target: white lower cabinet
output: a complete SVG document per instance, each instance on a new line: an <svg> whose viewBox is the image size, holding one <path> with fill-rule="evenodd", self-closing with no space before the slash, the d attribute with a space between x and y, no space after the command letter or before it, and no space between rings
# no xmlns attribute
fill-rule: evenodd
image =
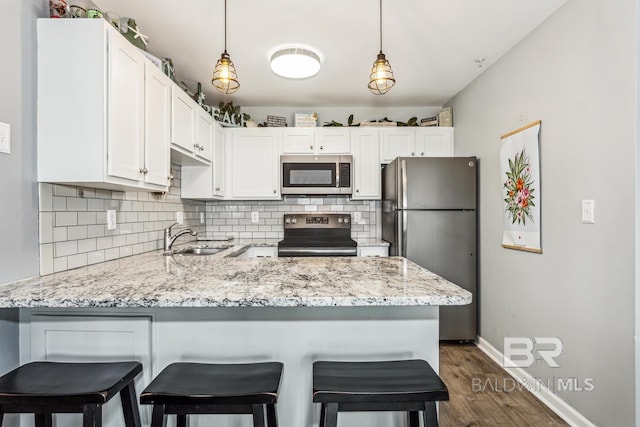
<svg viewBox="0 0 640 427"><path fill-rule="evenodd" d="M33 361L83 362L138 361L143 364L143 371L135 380L137 396L152 379L152 365L151 316L72 314L62 315L36 312L32 314L23 314L23 324L29 326L30 355L23 355L22 363ZM104 427L124 427L120 398L114 397L103 408ZM56 414L53 424L59 427L70 427L82 424L81 414ZM150 425L150 411L145 407L141 408L142 425Z"/></svg>
<svg viewBox="0 0 640 427"><path fill-rule="evenodd" d="M248 248L245 252L236 257L239 259L254 258L277 258L277 247L253 246Z"/></svg>
<svg viewBox="0 0 640 427"><path fill-rule="evenodd" d="M357 249L357 256L362 257L388 257L388 250L389 250L388 246L366 246L360 247L360 245Z"/></svg>

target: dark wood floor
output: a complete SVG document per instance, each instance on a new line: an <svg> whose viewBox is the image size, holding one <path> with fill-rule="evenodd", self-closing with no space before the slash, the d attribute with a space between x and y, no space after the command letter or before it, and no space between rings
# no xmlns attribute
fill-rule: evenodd
<svg viewBox="0 0 640 427"><path fill-rule="evenodd" d="M467 426L481 427L510 426L524 427L529 426L567 426L565 422L527 391L517 387L517 383L497 364L473 344L440 343L440 375L449 389L450 401L440 403L440 417L440 427Z"/></svg>

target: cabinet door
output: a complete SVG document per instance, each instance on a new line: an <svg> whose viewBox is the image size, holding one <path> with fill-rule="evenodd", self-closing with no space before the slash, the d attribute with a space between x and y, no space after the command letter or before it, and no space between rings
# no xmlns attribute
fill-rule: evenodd
<svg viewBox="0 0 640 427"><path fill-rule="evenodd" d="M227 194L226 189L226 167L227 157L226 159L225 133L222 127L218 124L214 124L214 138L213 142L214 146L213 171L213 195L217 198L225 198Z"/></svg>
<svg viewBox="0 0 640 427"><path fill-rule="evenodd" d="M381 129L382 141L382 146L381 155L383 163L389 163L397 157L402 157L415 156L415 128L408 128L403 128Z"/></svg>
<svg viewBox="0 0 640 427"><path fill-rule="evenodd" d="M195 107L197 106L186 93L176 86L172 86L172 112L171 143L185 150L190 153L194 151L195 137L196 111Z"/></svg>
<svg viewBox="0 0 640 427"><path fill-rule="evenodd" d="M198 107L197 115L196 138L196 144L194 148L194 153L205 160L211 161L213 133L213 120L212 116L201 108Z"/></svg>
<svg viewBox="0 0 640 427"><path fill-rule="evenodd" d="M150 63L146 63L145 94L145 182L167 187L170 168L169 152L170 138L170 127L171 81L156 67Z"/></svg>
<svg viewBox="0 0 640 427"><path fill-rule="evenodd" d="M227 145L231 155L231 181L232 189L231 198L248 200L257 199L280 199L279 166L279 134L277 130L263 129L248 130L243 129L238 131L232 130L232 143Z"/></svg>
<svg viewBox="0 0 640 427"><path fill-rule="evenodd" d="M416 151L416 155L430 157L449 157L453 156L453 127L428 127L426 128L420 128L417 130Z"/></svg>
<svg viewBox="0 0 640 427"><path fill-rule="evenodd" d="M34 314L30 320L31 360L67 362L98 362L135 360L143 363L143 371L135 380L137 396L152 379L151 352L151 318L144 316L127 317L123 316L105 316L75 315L63 316L43 314ZM125 427L119 398L113 398L104 407L103 417L105 427ZM55 414L54 426L72 426L78 423L77 415ZM148 409L143 407L140 414L144 426L150 422Z"/></svg>
<svg viewBox="0 0 640 427"><path fill-rule="evenodd" d="M355 200L381 200L381 168L379 142L380 134L378 130L374 129L364 129L353 129L351 132L353 154L354 180L353 193L352 198Z"/></svg>
<svg viewBox="0 0 640 427"><path fill-rule="evenodd" d="M321 154L349 154L351 151L350 128L320 128L316 130L315 147L316 145L316 153Z"/></svg>
<svg viewBox="0 0 640 427"><path fill-rule="evenodd" d="M313 154L315 150L314 128L285 128L282 132L283 153L288 154Z"/></svg>
<svg viewBox="0 0 640 427"><path fill-rule="evenodd" d="M121 36L113 32L108 32L109 41L108 80L107 91L108 95L107 140L107 174L116 177L124 178L136 181L143 181L144 155L144 88L145 58L137 49Z"/></svg>

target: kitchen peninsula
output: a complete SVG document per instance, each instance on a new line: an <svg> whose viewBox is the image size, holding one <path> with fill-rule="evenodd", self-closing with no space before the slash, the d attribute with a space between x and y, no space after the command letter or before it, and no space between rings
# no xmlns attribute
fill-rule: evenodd
<svg viewBox="0 0 640 427"><path fill-rule="evenodd" d="M311 426L318 424L318 411L311 402L311 365L314 360L369 360L423 358L438 368L438 305L467 305L472 299L468 292L411 262L399 257L345 257L239 259L230 255L244 248L237 244L213 256L163 256L157 251L0 286L0 308L21 308L21 358L23 363L33 359L96 360L102 358L138 358L145 366L144 376L138 379L138 390L169 363L177 361L241 362L263 360L280 360L285 366L278 407L280 426L285 427ZM396 414L375 415L344 414L342 425L402 425L403 419ZM237 417L217 416L223 426L239 426ZM209 425L206 420L194 419L191 426ZM118 425L119 419L109 419L105 425ZM148 413L143 411L143 421L148 421Z"/></svg>

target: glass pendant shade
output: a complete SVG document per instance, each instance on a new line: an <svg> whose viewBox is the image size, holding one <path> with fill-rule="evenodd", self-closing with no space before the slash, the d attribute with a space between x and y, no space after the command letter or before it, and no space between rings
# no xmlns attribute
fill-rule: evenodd
<svg viewBox="0 0 640 427"><path fill-rule="evenodd" d="M223 94L231 94L237 91L240 86L237 74L235 67L228 54L225 50L216 64L213 72L212 85Z"/></svg>
<svg viewBox="0 0 640 427"><path fill-rule="evenodd" d="M395 84L394 74L389 62L381 51L378 55L376 60L373 65L370 76L368 87L373 94L382 95L389 91Z"/></svg>

